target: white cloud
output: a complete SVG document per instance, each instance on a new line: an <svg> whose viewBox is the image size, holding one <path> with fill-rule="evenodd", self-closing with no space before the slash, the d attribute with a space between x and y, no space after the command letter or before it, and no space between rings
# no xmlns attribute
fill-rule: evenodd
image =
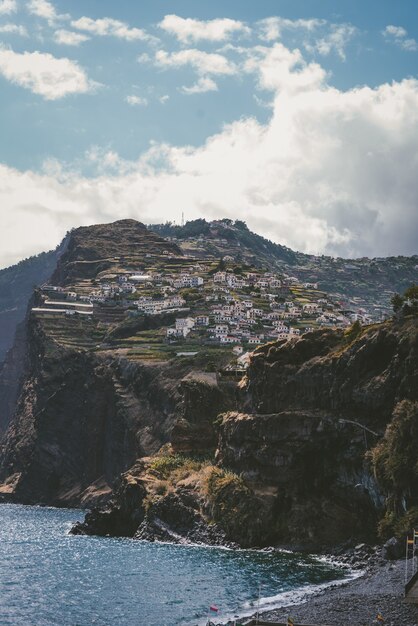
<svg viewBox="0 0 418 626"><path fill-rule="evenodd" d="M418 43L415 39L411 38L407 38L409 39L404 39L401 44L401 48L408 51L417 51L418 49Z"/></svg>
<svg viewBox="0 0 418 626"><path fill-rule="evenodd" d="M131 106L147 106L148 102L146 98L135 95L128 95L125 100Z"/></svg>
<svg viewBox="0 0 418 626"><path fill-rule="evenodd" d="M297 31L303 31L312 32L327 23L325 20L313 18L309 19L297 19L293 20L276 16L262 19L257 23L259 30L259 34L260 38L266 41L272 41L280 38L284 30Z"/></svg>
<svg viewBox="0 0 418 626"><path fill-rule="evenodd" d="M53 4L47 0L29 0L27 7L30 13L34 15L43 19L47 20L50 25L54 25L56 21L62 20L69 19L69 15L59 15L56 10Z"/></svg>
<svg viewBox="0 0 418 626"><path fill-rule="evenodd" d="M291 50L279 42L270 47L259 46L248 50L247 55L248 57L243 66L244 71L255 74L258 78L259 88L279 92L296 93L302 91L311 92L315 89L321 89L326 79L326 73L318 63L306 63L299 49Z"/></svg>
<svg viewBox="0 0 418 626"><path fill-rule="evenodd" d="M196 83L190 87L184 86L179 89L187 95L199 94L208 92L213 91L218 91L218 87L216 83L211 78L207 77L200 77Z"/></svg>
<svg viewBox="0 0 418 626"><path fill-rule="evenodd" d="M152 60L149 54L145 52L145 53L140 54L137 58L137 61L142 64L144 64L152 62Z"/></svg>
<svg viewBox="0 0 418 626"><path fill-rule="evenodd" d="M9 23L0 26L0 33L7 34L14 34L22 36L28 36L28 33L25 27L21 25L11 24L13 23Z"/></svg>
<svg viewBox="0 0 418 626"><path fill-rule="evenodd" d="M0 15L8 15L16 12L17 10L17 1L15 0L0 0Z"/></svg>
<svg viewBox="0 0 418 626"><path fill-rule="evenodd" d="M90 92L97 84L90 81L82 68L75 62L67 58L57 58L48 53L32 52L17 53L10 49L0 48L0 74L13 83L30 90L48 100L56 100L64 97L69 94Z"/></svg>
<svg viewBox="0 0 418 626"><path fill-rule="evenodd" d="M237 73L238 69L234 63L230 61L224 56L217 53L209 53L196 49L189 49L171 53L161 50L157 51L155 55L155 62L158 66L166 68L179 68L185 66L190 66L199 74L231 75Z"/></svg>
<svg viewBox="0 0 418 626"><path fill-rule="evenodd" d="M385 35L393 36L397 38L401 38L406 37L407 33L407 32L403 27L391 25L388 25L383 32L384 36Z"/></svg>
<svg viewBox="0 0 418 626"><path fill-rule="evenodd" d="M252 31L243 22L227 18L210 20L206 21L188 18L183 18L179 16L171 14L165 16L163 20L158 24L160 28L173 35L181 42L185 44L196 42L201 40L205 40L213 42L219 42L228 39L236 33L248 35Z"/></svg>
<svg viewBox="0 0 418 626"><path fill-rule="evenodd" d="M129 27L126 23L110 18L93 19L85 16L77 20L71 22L72 26L77 29L99 36L112 36L129 41L135 41L139 40L151 42L157 41L156 39L148 34L142 29Z"/></svg>
<svg viewBox="0 0 418 626"><path fill-rule="evenodd" d="M86 41L90 39L87 35L70 31L63 29L58 29L54 34L54 41L57 43L62 45L77 46Z"/></svg>
<svg viewBox="0 0 418 626"><path fill-rule="evenodd" d="M170 98L170 96L166 94L162 96L159 99L159 100L161 104L165 104Z"/></svg>
<svg viewBox="0 0 418 626"><path fill-rule="evenodd" d="M388 25L382 33L386 39L391 41L401 48L408 51L418 51L418 43L415 39L411 38L407 38L408 33L407 33L406 29L400 26Z"/></svg>
<svg viewBox="0 0 418 626"><path fill-rule="evenodd" d="M417 252L418 212L418 188L416 182L418 167L418 81L413 79L381 85L375 88L363 87L342 91L328 85L326 73L319 65L306 63L299 51L277 44L270 49L260 46L247 61L247 69L258 76L260 86L273 92L273 109L269 121L263 124L252 118L242 119L225 127L199 147L155 145L136 162L126 162L111 150L92 149L87 157L98 169L95 177L83 177L78 172L50 164L46 173L22 172L3 166L0 170L0 265L55 245L70 227L133 217L148 223L176 219L187 206L188 219L204 216L208 219L224 217L245 219L254 230L295 249L343 255L366 255L412 254Z"/></svg>
<svg viewBox="0 0 418 626"><path fill-rule="evenodd" d="M358 31L353 25L346 23L337 24L329 23L327 20L314 18L308 19L297 19L293 20L280 17L269 17L258 22L259 38L265 41L273 41L281 38L284 32L286 31L303 36L305 49L311 53L317 53L323 56L327 56L332 52L336 52L345 61L345 48Z"/></svg>
<svg viewBox="0 0 418 626"><path fill-rule="evenodd" d="M339 25L331 25L328 33L315 41L313 45L306 44L306 49L310 51L315 51L323 56L327 56L334 50L342 60L346 59L345 49L347 45L357 33L357 28L349 24L341 24Z"/></svg>

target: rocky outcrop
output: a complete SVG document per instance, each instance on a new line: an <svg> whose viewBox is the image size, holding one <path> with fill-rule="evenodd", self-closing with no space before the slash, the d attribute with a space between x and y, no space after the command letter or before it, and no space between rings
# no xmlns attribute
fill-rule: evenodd
<svg viewBox="0 0 418 626"><path fill-rule="evenodd" d="M153 454L167 441L174 423L181 413L181 397L178 384L191 368L177 365L134 362L110 353L94 353L58 345L43 334L41 325L35 318L29 322L29 343L31 347L27 372L19 398L15 416L5 435L0 470L0 480L5 481L12 476L19 476L13 491L15 498L23 502L68 505L87 504L84 492L89 491L93 502L95 490L91 486L97 481L104 481L108 486L139 457Z"/></svg>
<svg viewBox="0 0 418 626"><path fill-rule="evenodd" d="M137 518L138 528L128 536L188 541L204 540L215 542L221 539L243 546L258 546L273 544L310 550L321 550L362 540L375 540L379 521L385 514L388 493L371 462L372 450L390 437L385 430L399 412L399 402L413 402L417 395L418 349L417 320L412 317L371 327L356 334L327 330L311 333L293 342L278 342L261 347L253 354L247 376L240 383L239 411L225 412L217 421L218 445L215 461L195 469L193 478L178 475L178 467L172 450L165 464L169 469L162 484L137 501L136 508L142 512ZM187 442L196 440L191 427L181 429L177 422L173 434L185 455L180 464L187 464ZM185 415L191 415L203 396L194 392L193 385L188 392ZM99 532L103 517L101 511L96 511L93 518L87 518L85 532ZM203 532L204 526L216 528L215 537ZM104 517L119 507L117 498ZM409 495L416 493L410 484ZM408 408L408 424L412 414Z"/></svg>
<svg viewBox="0 0 418 626"><path fill-rule="evenodd" d="M350 418L359 420L378 429L386 425L397 402L404 398L415 399L417 392L417 357L418 351L416 325L416 318L402 321L389 322L367 328L353 341L341 331L327 329L307 334L297 341L283 344L268 344L255 352L251 362L245 387L248 397L246 402L252 412L273 413L285 410L305 410L309 409L329 411L339 418Z"/></svg>
<svg viewBox="0 0 418 626"><path fill-rule="evenodd" d="M174 452L188 454L214 452L216 447L218 438L215 426L215 422L219 414L236 406L236 382L219 382L216 373L211 373L200 371L193 371L182 379L180 389L182 397L182 406L181 415L174 425L170 439Z"/></svg>

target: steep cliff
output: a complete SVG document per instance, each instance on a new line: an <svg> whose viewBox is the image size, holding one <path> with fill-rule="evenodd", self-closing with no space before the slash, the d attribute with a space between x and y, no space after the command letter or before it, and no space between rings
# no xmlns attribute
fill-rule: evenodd
<svg viewBox="0 0 418 626"><path fill-rule="evenodd" d="M13 482L13 494L17 500L27 502L43 502L51 504L75 504L95 493L94 484L98 481L100 493L107 486L139 456L156 452L167 438L166 430L173 421L178 394L169 368L131 363L124 359L59 345L44 333L40 323L33 318L28 325L30 352L27 370L14 418L5 437L0 473L1 479Z"/></svg>
<svg viewBox="0 0 418 626"><path fill-rule="evenodd" d="M106 522L121 508L126 512L125 484L133 482L142 486L136 498L130 502L129 523L118 527L118 533L133 536L178 540L229 541L244 546L274 544L318 550L351 541L376 539L379 521L384 518L396 492L405 507L413 509L418 505L414 484L415 470L401 471L403 483L387 479L386 486L375 464L384 465L386 457L399 441L394 442L393 430L397 433L403 402L417 403L418 343L417 320L411 317L384 323L359 332L317 331L292 342L279 342L261 347L253 354L247 376L240 383L240 411L223 413L218 420L218 446L216 458L196 466L190 456L179 458L171 452L168 457L157 457L156 467L164 467L164 473L150 474L148 465L136 465L122 477L121 487L106 509L94 511L75 532L113 533ZM416 449L410 444L404 465L416 467ZM403 432L415 433L414 416L410 410Z"/></svg>

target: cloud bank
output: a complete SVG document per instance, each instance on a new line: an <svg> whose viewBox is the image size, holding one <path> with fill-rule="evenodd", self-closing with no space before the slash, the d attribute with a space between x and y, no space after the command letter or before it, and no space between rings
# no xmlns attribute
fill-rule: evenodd
<svg viewBox="0 0 418 626"><path fill-rule="evenodd" d="M0 167L1 237L1 265L15 261L23 256L55 245L69 227L108 221L130 216L149 222L177 219L184 210L188 219L204 216L209 219L227 217L244 219L255 230L294 249L350 256L366 255L411 254L417 252L416 234L418 230L418 187L416 181L418 166L418 81L409 79L375 88L361 87L344 92L327 85L325 72L315 64L306 64L299 53L277 44L271 49L258 51L246 71L258 71L260 86L273 92L274 104L271 120L264 125L251 118L237 121L210 138L199 148L155 145L136 162L125 162L112 152L107 160L96 153L97 162L109 165L109 171L90 179L50 165L47 173L21 172L4 166ZM18 237L12 240L8 233L19 222Z"/></svg>

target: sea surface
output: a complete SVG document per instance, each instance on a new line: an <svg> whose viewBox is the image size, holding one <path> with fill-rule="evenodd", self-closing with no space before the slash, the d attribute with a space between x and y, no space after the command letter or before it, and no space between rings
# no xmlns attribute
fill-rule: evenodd
<svg viewBox="0 0 418 626"><path fill-rule="evenodd" d="M240 615L253 613L257 608L260 588L260 608L269 608L300 598L300 594L326 583L344 578L348 571L321 560L283 552L242 550L238 551L202 546L185 546L120 539L73 536L68 533L73 523L83 518L83 511L2 504L0 508L0 626L85 626L90 625L111 626L190 626L205 624L211 603L220 609L213 621L218 622Z"/></svg>

